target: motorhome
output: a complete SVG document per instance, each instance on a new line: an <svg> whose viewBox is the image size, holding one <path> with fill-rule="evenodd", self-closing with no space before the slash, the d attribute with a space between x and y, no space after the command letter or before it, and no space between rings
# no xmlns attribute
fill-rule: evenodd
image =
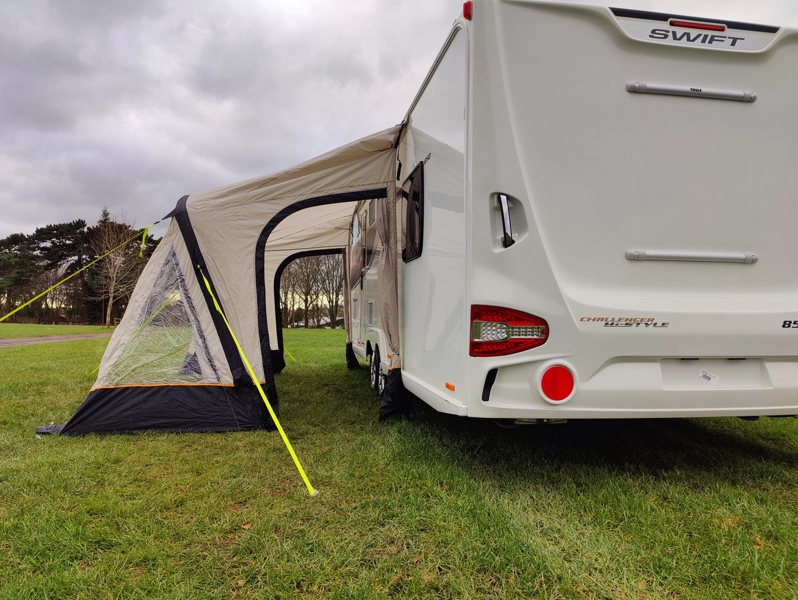
<svg viewBox="0 0 798 600"><path fill-rule="evenodd" d="M352 215L346 257L350 333L354 353L370 364L372 385L381 392L390 373L400 372L403 387L438 411L464 416L532 422L551 419L798 415L798 239L793 221L798 200L798 5L792 1L724 2L705 0L478 0L467 3L406 115L397 143L396 173L402 192L390 207L380 198L360 201ZM384 313L385 260L395 257L396 316ZM397 321L397 332L387 331L386 321Z"/></svg>

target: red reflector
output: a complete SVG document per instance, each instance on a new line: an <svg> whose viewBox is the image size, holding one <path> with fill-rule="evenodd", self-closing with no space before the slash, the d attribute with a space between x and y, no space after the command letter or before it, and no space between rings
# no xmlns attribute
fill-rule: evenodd
<svg viewBox="0 0 798 600"><path fill-rule="evenodd" d="M566 367L562 365L554 365L546 369L541 379L540 385L542 393L547 400L554 402L560 402L568 398L574 390L575 381L572 372Z"/></svg>
<svg viewBox="0 0 798 600"><path fill-rule="evenodd" d="M499 356L520 352L539 346L546 342L549 332L547 322L542 318L513 309L484 305L472 305L471 310L471 330L469 354L474 357Z"/></svg>
<svg viewBox="0 0 798 600"><path fill-rule="evenodd" d="M472 20L472 0L468 0L463 3L463 18L468 21Z"/></svg>
<svg viewBox="0 0 798 600"><path fill-rule="evenodd" d="M720 24L703 23L672 19L668 22L671 26L676 27L689 28L702 30L722 32L726 30L726 25Z"/></svg>

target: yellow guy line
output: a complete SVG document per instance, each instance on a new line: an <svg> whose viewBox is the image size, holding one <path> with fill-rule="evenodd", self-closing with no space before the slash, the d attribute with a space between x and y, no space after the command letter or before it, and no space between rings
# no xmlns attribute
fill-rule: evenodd
<svg viewBox="0 0 798 600"><path fill-rule="evenodd" d="M298 364L298 362L295 358L290 352L287 348L284 348L285 352L290 358L293 362Z"/></svg>
<svg viewBox="0 0 798 600"><path fill-rule="evenodd" d="M135 235L104 254L55 284L51 286L24 304L18 307L9 313L1 317L0 318L0 323L19 311L25 308L38 299L44 296L53 290L80 273L108 256L112 253L126 245L140 236L137 232Z"/></svg>
<svg viewBox="0 0 798 600"><path fill-rule="evenodd" d="M140 248L139 257L141 258L143 257L143 253L146 245L146 241L149 233L150 225L147 225L144 229L143 231Z"/></svg>
<svg viewBox="0 0 798 600"><path fill-rule="evenodd" d="M0 323L16 313L63 284L72 278L108 256L117 250L128 244L139 237L139 231L137 233L106 253L86 265L42 292L24 304L18 307L9 313L0 318ZM142 231L142 239L139 257L143 257L143 252L148 234L150 228L162 222L165 219L162 219L146 226Z"/></svg>
<svg viewBox="0 0 798 600"><path fill-rule="evenodd" d="M309 495L314 496L318 494L318 490L314 489L309 480L302 466L265 393L254 371L232 329L211 288L210 283L199 265L198 269L203 279L205 286L213 301L215 309L221 316L238 350L241 357L247 368L253 383L255 384L266 407L272 419L276 426L287 449L293 460L295 465L307 488Z"/></svg>

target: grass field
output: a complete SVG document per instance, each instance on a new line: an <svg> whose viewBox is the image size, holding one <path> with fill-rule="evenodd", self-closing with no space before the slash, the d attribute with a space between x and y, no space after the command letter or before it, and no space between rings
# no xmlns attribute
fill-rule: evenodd
<svg viewBox="0 0 798 600"><path fill-rule="evenodd" d="M0 324L0 339L30 337L41 337L63 335L75 335L93 333L109 333L113 331L113 328L91 325L46 325L7 323L4 322Z"/></svg>
<svg viewBox="0 0 798 600"><path fill-rule="evenodd" d="M504 431L484 422L450 418L423 410L412 420L377 424L377 400L367 386L367 370L351 372L344 367L342 332L285 330L286 345L295 359L278 378L282 420L319 496L310 498L276 432L192 435L151 434L78 438L33 436L35 425L66 420L85 396L106 341L96 339L0 349L0 598L619 598L798 598L798 419L591 422Z"/></svg>

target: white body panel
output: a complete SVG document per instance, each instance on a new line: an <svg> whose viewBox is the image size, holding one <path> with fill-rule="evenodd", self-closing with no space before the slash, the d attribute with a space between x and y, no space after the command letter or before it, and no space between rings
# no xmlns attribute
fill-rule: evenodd
<svg viewBox="0 0 798 600"><path fill-rule="evenodd" d="M443 61L436 67L435 75L416 104L408 120L406 136L412 137L412 148L405 169L406 173L423 163L424 171L424 225L421 257L402 264L404 281L400 295L403 317L401 328L402 379L409 389L422 397L432 394L449 402L454 400L445 384L456 387L465 385L466 355L453 349L468 345L467 331L462 320L468 309L466 301L467 279L466 206L464 201L465 179L466 86L467 40L465 31L457 29L447 45Z"/></svg>
<svg viewBox="0 0 798 600"><path fill-rule="evenodd" d="M424 248L419 259L399 264L403 376L405 387L440 411L476 417L530 419L779 415L798 414L798 244L793 224L798 200L798 33L798 6L792 3L626 1L615 14L606 4L526 0L477 2L472 22L458 24L465 54L462 163L450 132L423 126L418 107L438 101L446 111L453 100L423 90L410 112L404 135L412 135L413 164L425 161ZM544 317L551 333L539 348L499 357L469 357L470 305L503 306ZM568 366L576 376L576 390L568 401L555 405L544 400L538 388L542 370L552 362ZM514 245L501 245L501 217L494 194L510 195ZM703 30L673 28L669 15L702 23L730 22L716 39L702 38ZM626 89L637 82L661 92L641 94Z"/></svg>

